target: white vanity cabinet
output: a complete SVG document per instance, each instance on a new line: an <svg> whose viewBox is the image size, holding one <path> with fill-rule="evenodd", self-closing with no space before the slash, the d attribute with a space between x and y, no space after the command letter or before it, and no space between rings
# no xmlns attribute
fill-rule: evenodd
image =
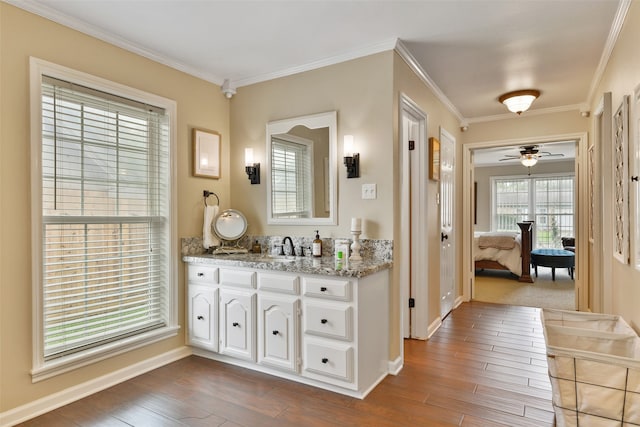
<svg viewBox="0 0 640 427"><path fill-rule="evenodd" d="M195 354L253 369L352 396L363 398L388 372L388 300L389 270L382 270L361 278L327 275L290 271L274 271L266 269L193 263L188 266L189 276L189 332L188 343L193 346ZM211 322L211 330L198 325L199 317L214 319L217 299L217 324ZM214 344L217 332L218 349ZM206 265L207 270L201 270Z"/></svg>
<svg viewBox="0 0 640 427"><path fill-rule="evenodd" d="M252 292L223 288L220 291L220 353L227 354L231 356L248 360L255 361L255 334L256 294Z"/></svg>
<svg viewBox="0 0 640 427"><path fill-rule="evenodd" d="M258 302L258 360L260 364L277 368L291 372L299 373L300 357L299 345L300 315L299 276L290 274L264 273L260 272L258 276L258 287L259 291Z"/></svg>
<svg viewBox="0 0 640 427"><path fill-rule="evenodd" d="M187 310L188 326L188 334L187 336L188 344L214 351L218 351L218 290L217 286L218 278L218 268L192 264L187 267L188 284L187 288L188 312Z"/></svg>

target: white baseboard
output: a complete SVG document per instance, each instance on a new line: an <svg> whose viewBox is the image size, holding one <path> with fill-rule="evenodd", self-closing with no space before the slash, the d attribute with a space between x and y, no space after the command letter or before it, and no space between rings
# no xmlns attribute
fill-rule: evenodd
<svg viewBox="0 0 640 427"><path fill-rule="evenodd" d="M427 333L427 339L429 339L439 328L442 324L442 320L439 316L428 326Z"/></svg>
<svg viewBox="0 0 640 427"><path fill-rule="evenodd" d="M454 305L454 309L458 308L465 300L463 296L458 296L455 300Z"/></svg>
<svg viewBox="0 0 640 427"><path fill-rule="evenodd" d="M184 346L165 353L97 378L88 381L7 411L0 414L0 427L8 427L25 421L68 404L142 374L191 355L193 350L189 347Z"/></svg>
<svg viewBox="0 0 640 427"><path fill-rule="evenodd" d="M403 367L403 360L402 356L398 356L396 359L388 362L388 370L389 374L394 375L398 375L401 370Z"/></svg>

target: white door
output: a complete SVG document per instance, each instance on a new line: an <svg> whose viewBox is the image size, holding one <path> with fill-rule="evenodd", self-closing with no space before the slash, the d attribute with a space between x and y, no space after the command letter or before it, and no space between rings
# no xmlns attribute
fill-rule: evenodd
<svg viewBox="0 0 640 427"><path fill-rule="evenodd" d="M454 207L455 197L455 146L456 142L453 136L441 128L440 133L440 237L441 241L440 250L440 312L441 318L446 317L453 308L455 297L455 238L454 231L455 211Z"/></svg>
<svg viewBox="0 0 640 427"><path fill-rule="evenodd" d="M428 306L428 236L426 223L428 203L427 193L428 167L428 154L426 136L427 117L412 100L403 95L401 101L402 124L400 138L399 156L402 170L401 175L401 215L400 222L401 236L397 249L400 261L400 274L402 325L403 338L427 339L428 334L429 319Z"/></svg>

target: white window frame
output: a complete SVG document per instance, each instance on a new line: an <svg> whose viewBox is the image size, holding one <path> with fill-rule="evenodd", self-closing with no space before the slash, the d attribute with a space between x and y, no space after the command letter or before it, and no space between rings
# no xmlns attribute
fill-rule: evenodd
<svg viewBox="0 0 640 427"><path fill-rule="evenodd" d="M177 182L175 170L176 148L176 131L177 105L174 101L36 58L30 57L31 166L32 248L32 353L32 381L37 382L107 358L119 354L177 335L179 329L178 320L178 288L177 213L176 192ZM44 345L42 284L43 265L42 252L43 239L42 232L42 172L41 168L42 126L42 75L69 81L109 93L164 108L169 117L170 125L170 223L169 244L170 248L169 287L167 294L167 326L87 350L47 361L44 360Z"/></svg>
<svg viewBox="0 0 640 427"><path fill-rule="evenodd" d="M576 215L577 204L576 206L576 193L575 182L576 178L575 173L553 173L545 174L523 175L515 175L493 176L490 177L491 192L491 218L490 229L495 232L497 220L496 205L496 181L501 180L531 179L531 184L529 187L528 203L530 208L534 210L528 213L528 220L535 220L535 217L538 212L535 209L535 191L533 184L535 179L570 177L573 177L574 181L574 205L573 222L574 236L577 232ZM536 245L537 241L537 225L534 221L533 238L533 244Z"/></svg>

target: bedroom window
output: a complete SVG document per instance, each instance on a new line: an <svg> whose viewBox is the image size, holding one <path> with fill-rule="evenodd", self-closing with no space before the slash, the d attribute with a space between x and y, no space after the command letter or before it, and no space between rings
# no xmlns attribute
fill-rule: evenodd
<svg viewBox="0 0 640 427"><path fill-rule="evenodd" d="M555 176L519 177L492 177L492 231L502 231L519 232L517 222L525 220L534 220L534 246L544 248L562 248L561 237L574 237L574 175Z"/></svg>
<svg viewBox="0 0 640 427"><path fill-rule="evenodd" d="M313 201L311 196L313 192L313 172L312 168L313 162L313 141L288 135L272 138L271 172L272 176L272 206L274 218L309 218L313 216Z"/></svg>
<svg viewBox="0 0 640 427"><path fill-rule="evenodd" d="M165 107L133 99L141 94L128 91L131 98L105 91L106 87L94 88L89 76L84 80L76 75L67 75L59 67L48 72L46 64L41 64L43 70L31 87L38 92L40 133L34 140L34 154L40 158L34 188L40 213L35 219L34 234L39 237L39 249L34 249L34 263L40 271L34 275L38 314L34 318L34 380L38 380L122 351L175 334L177 329L175 289L176 285L172 235L172 185L170 148L171 116Z"/></svg>

